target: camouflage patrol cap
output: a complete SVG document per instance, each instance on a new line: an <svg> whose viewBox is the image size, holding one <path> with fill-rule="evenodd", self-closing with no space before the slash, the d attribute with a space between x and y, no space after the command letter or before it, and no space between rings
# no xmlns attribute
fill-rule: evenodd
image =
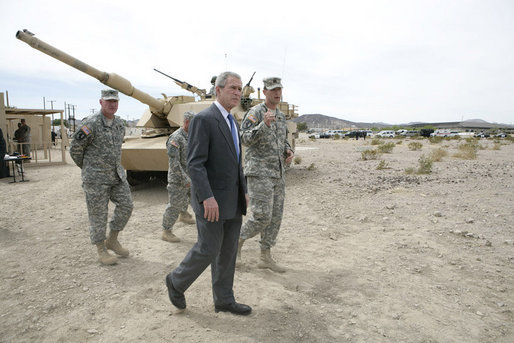
<svg viewBox="0 0 514 343"><path fill-rule="evenodd" d="M283 88L283 87L281 83L281 78L275 77L269 77L263 79L264 87L265 89L270 90L277 88Z"/></svg>
<svg viewBox="0 0 514 343"><path fill-rule="evenodd" d="M101 91L101 98L104 100L115 100L119 101L118 92L118 91L110 89L105 89Z"/></svg>
<svg viewBox="0 0 514 343"><path fill-rule="evenodd" d="M194 117L195 113L196 112L191 111L187 111L183 113L184 120L190 120Z"/></svg>

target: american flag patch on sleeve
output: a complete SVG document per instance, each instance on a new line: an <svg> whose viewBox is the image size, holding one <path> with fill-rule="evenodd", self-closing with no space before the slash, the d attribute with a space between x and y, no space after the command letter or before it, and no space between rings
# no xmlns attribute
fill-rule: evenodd
<svg viewBox="0 0 514 343"><path fill-rule="evenodd" d="M90 131L88 127L87 126L83 126L81 129L81 131L85 133L87 135L91 134L90 133Z"/></svg>

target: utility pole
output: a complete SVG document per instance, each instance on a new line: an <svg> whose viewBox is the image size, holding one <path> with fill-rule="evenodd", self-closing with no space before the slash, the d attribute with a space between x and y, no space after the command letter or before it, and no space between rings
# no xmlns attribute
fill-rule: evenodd
<svg viewBox="0 0 514 343"><path fill-rule="evenodd" d="M74 124L73 128L73 132L75 132L75 109L76 105L68 104L68 114L69 114L68 116L70 120L73 120ZM73 111L73 117L70 116L70 109L74 110ZM71 126L71 123L70 124Z"/></svg>

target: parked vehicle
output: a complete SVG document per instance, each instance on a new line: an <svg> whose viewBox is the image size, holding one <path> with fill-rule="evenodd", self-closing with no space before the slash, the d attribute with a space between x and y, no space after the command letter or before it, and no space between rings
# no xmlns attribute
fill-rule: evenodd
<svg viewBox="0 0 514 343"><path fill-rule="evenodd" d="M419 135L424 137L428 137L427 138L431 136L431 134L435 131L432 129L422 129L419 131Z"/></svg>
<svg viewBox="0 0 514 343"><path fill-rule="evenodd" d="M480 132L476 134L475 133L475 137L480 138L486 138L490 137L490 134L486 132Z"/></svg>
<svg viewBox="0 0 514 343"><path fill-rule="evenodd" d="M504 138L507 136L505 133L500 133L502 132L498 133L493 137Z"/></svg>
<svg viewBox="0 0 514 343"><path fill-rule="evenodd" d="M395 137L395 133L394 131L384 130L376 134L376 136L383 137Z"/></svg>
<svg viewBox="0 0 514 343"><path fill-rule="evenodd" d="M444 137L448 137L459 136L459 131L452 130L448 129L439 129L429 135L433 137L435 136Z"/></svg>
<svg viewBox="0 0 514 343"><path fill-rule="evenodd" d="M373 137L373 135L374 135L372 130L363 130L365 131L362 131L366 133L366 137Z"/></svg>
<svg viewBox="0 0 514 343"><path fill-rule="evenodd" d="M407 135L408 130L404 129L400 129L402 130L397 130L396 133L396 135L405 136Z"/></svg>
<svg viewBox="0 0 514 343"><path fill-rule="evenodd" d="M419 131L415 130L408 130L405 135L408 136L416 136L420 134Z"/></svg>

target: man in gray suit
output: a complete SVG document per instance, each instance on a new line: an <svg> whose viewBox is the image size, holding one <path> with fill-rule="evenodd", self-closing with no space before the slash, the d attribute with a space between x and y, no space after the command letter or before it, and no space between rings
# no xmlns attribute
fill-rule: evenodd
<svg viewBox="0 0 514 343"><path fill-rule="evenodd" d="M241 164L241 149L238 126L229 111L240 103L242 84L240 75L230 72L225 72L216 77L216 100L213 105L197 114L190 123L188 138L188 169L191 180L191 203L196 216L198 236L197 241L178 267L166 276L166 283L171 304L180 309L186 309L184 293L209 265L211 266L213 298L216 312L222 311L242 315L251 314L251 307L236 302L233 293L233 283L238 242L243 215L245 215L248 203L247 188Z"/></svg>

